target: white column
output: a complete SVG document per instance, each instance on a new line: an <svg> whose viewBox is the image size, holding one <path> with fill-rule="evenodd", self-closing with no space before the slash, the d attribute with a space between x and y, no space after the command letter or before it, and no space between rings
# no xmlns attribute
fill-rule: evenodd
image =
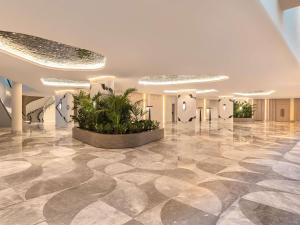
<svg viewBox="0 0 300 225"><path fill-rule="evenodd" d="M219 99L219 117L220 121L227 122L233 123L233 103L231 99L232 98L225 97L223 97Z"/></svg>
<svg viewBox="0 0 300 225"><path fill-rule="evenodd" d="M12 90L12 132L17 133L21 133L22 131L23 120L22 119L22 84L17 82L16 81L13 85Z"/></svg>
<svg viewBox="0 0 300 225"><path fill-rule="evenodd" d="M70 117L74 114L73 105L73 94L76 92L73 90L67 90L65 91L60 91L56 92L55 100L55 104L56 110L55 108L56 114L55 112L56 127L62 127L73 126L72 118Z"/></svg>

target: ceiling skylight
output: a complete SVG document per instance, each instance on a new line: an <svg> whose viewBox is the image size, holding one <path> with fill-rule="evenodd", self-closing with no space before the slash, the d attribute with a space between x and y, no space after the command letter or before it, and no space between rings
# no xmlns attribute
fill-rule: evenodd
<svg viewBox="0 0 300 225"><path fill-rule="evenodd" d="M61 87L65 87L82 88L88 88L90 87L90 83L86 81L80 81L68 80L53 78L41 78L41 82L46 86Z"/></svg>
<svg viewBox="0 0 300 225"><path fill-rule="evenodd" d="M214 82L229 79L229 77L224 75L159 75L157 76L148 76L144 77L139 80L139 84L146 85L167 85L186 84L197 83Z"/></svg>
<svg viewBox="0 0 300 225"><path fill-rule="evenodd" d="M54 41L49 40L34 36L19 33L0 31L0 50L4 52L28 61L38 65L55 69L70 70L97 70L103 68L105 65L106 60L104 56L100 54L84 49L79 48L67 45Z"/></svg>
<svg viewBox="0 0 300 225"><path fill-rule="evenodd" d="M276 91L272 90L270 91L262 91L246 92L242 92L232 93L235 95L248 97L253 96L267 96L272 94Z"/></svg>

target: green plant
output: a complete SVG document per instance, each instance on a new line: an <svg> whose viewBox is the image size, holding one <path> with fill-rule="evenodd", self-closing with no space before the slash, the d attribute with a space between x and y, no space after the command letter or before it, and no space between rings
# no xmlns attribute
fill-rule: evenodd
<svg viewBox="0 0 300 225"><path fill-rule="evenodd" d="M77 55L80 59L85 59L89 58L92 54L92 52L88 50L84 49L78 49L80 48L76 49L75 50L75 51Z"/></svg>
<svg viewBox="0 0 300 225"><path fill-rule="evenodd" d="M103 89L107 91L107 94L103 94L99 93L92 98L87 94L82 91L77 95L74 95L74 107L77 111L77 115L73 116L73 120L78 123L80 128L106 134L120 134L135 133L157 129L159 125L158 121L144 120L142 119L146 112L141 108L142 100L132 103L128 96L137 90L132 88L126 90L123 94L117 95L114 93L112 89L103 86Z"/></svg>
<svg viewBox="0 0 300 225"><path fill-rule="evenodd" d="M234 101L234 107L233 114L234 118L252 118L253 115L255 111L254 108L255 107L246 101Z"/></svg>

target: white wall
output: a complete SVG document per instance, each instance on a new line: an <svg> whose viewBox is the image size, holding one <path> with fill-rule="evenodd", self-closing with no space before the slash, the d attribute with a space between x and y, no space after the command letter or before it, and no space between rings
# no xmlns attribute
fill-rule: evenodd
<svg viewBox="0 0 300 225"><path fill-rule="evenodd" d="M279 29L277 30L282 30L283 20L283 13L280 7L279 2L278 0L260 0L265 10L266 10L273 22L276 26Z"/></svg>
<svg viewBox="0 0 300 225"><path fill-rule="evenodd" d="M214 120L218 119L219 111L218 113L219 109L219 104L218 100L212 99L208 100L207 101L207 108L210 108L211 110L211 119ZM208 120L209 116L208 114L206 118L207 118Z"/></svg>
<svg viewBox="0 0 300 225"><path fill-rule="evenodd" d="M44 123L55 123L56 119L56 114L55 103L51 105L45 110L43 117Z"/></svg>
<svg viewBox="0 0 300 225"><path fill-rule="evenodd" d="M175 123L177 120L177 96L166 96L165 99L165 122L168 123L172 123L172 104L175 104Z"/></svg>
<svg viewBox="0 0 300 225"><path fill-rule="evenodd" d="M289 47L300 62L300 59L300 12L300 8L296 7L285 11L283 15L283 19L284 35Z"/></svg>

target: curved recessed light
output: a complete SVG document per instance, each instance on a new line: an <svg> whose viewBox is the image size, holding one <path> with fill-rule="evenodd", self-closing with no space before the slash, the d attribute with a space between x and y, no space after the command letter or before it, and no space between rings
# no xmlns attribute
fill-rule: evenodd
<svg viewBox="0 0 300 225"><path fill-rule="evenodd" d="M28 61L38 65L55 69L72 70L94 70L101 69L105 66L106 58L102 55L88 50L75 47L57 42L34 36L19 33L0 31L0 49L4 52Z"/></svg>
<svg viewBox="0 0 300 225"><path fill-rule="evenodd" d="M46 86L61 87L65 87L82 88L88 88L90 87L90 83L85 81L82 81L66 80L54 78L41 78L41 82Z"/></svg>
<svg viewBox="0 0 300 225"><path fill-rule="evenodd" d="M248 97L251 96L267 96L272 94L276 91L272 90L270 91L260 91L248 92L240 93L242 92L236 93L232 93L235 95Z"/></svg>
<svg viewBox="0 0 300 225"><path fill-rule="evenodd" d="M150 76L144 77L139 80L139 84L146 85L169 85L184 84L197 83L214 82L229 79L229 77L224 75L161 75L159 76Z"/></svg>
<svg viewBox="0 0 300 225"><path fill-rule="evenodd" d="M178 90L164 90L164 93L174 94L179 93L183 93L183 92L187 93L194 92L197 94L203 94L217 92L217 90L213 89L202 90L192 89L182 89Z"/></svg>

